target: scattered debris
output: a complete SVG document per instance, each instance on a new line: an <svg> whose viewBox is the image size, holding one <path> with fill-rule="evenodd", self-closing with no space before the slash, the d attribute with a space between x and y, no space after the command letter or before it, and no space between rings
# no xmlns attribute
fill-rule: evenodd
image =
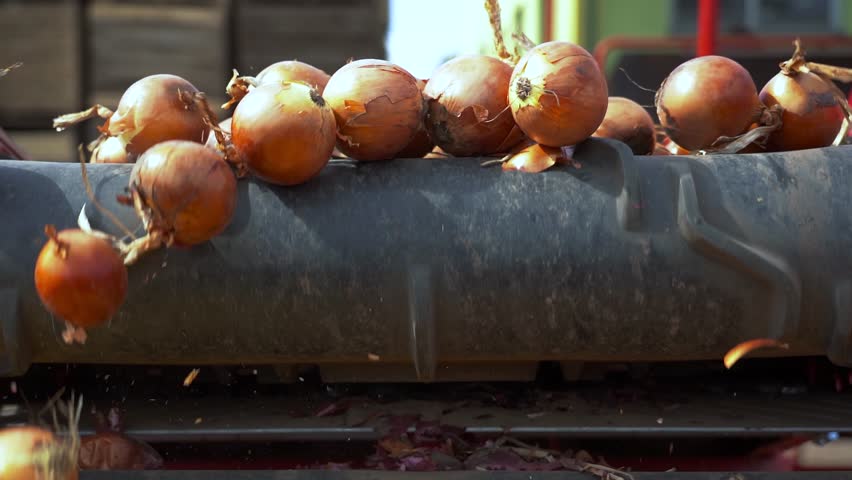
<svg viewBox="0 0 852 480"><path fill-rule="evenodd" d="M189 372L189 373L185 378L183 383L184 387L188 387L192 384L199 374L200 372L200 368L196 368Z"/></svg>

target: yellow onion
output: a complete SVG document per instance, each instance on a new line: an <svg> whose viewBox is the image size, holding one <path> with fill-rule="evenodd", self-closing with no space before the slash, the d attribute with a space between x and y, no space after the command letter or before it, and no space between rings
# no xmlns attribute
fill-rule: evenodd
<svg viewBox="0 0 852 480"><path fill-rule="evenodd" d="M423 120L425 108L422 95L416 79L405 69L384 60L366 59L349 63L334 73L327 84L323 96L334 112L339 132L337 146L344 155L357 160L366 161L384 160L393 158L409 144L416 134Z"/></svg>
<svg viewBox="0 0 852 480"><path fill-rule="evenodd" d="M621 97L610 97L605 118L593 136L618 140L627 144L636 155L649 155L655 150L655 128L653 120L649 113L637 103L627 98Z"/></svg>
<svg viewBox="0 0 852 480"><path fill-rule="evenodd" d="M831 86L814 73L806 72L780 72L764 86L758 97L767 108L778 104L783 108L781 128L770 135L767 142L767 149L771 151L786 151L825 147L832 144L843 123L844 115Z"/></svg>
<svg viewBox="0 0 852 480"><path fill-rule="evenodd" d="M185 140L202 143L206 141L209 130L204 121L204 112L201 111L186 97L199 92L189 81L175 75L161 74L146 77L136 82L124 93L114 114L109 118L106 130L110 136L119 137L125 142L127 152L136 155L140 155L153 145L169 140Z"/></svg>
<svg viewBox="0 0 852 480"><path fill-rule="evenodd" d="M658 91L655 103L661 124L673 142L690 151L708 149L721 137L733 137L745 133L754 122L758 121L764 108L760 102L754 82L749 72L737 62L725 57L712 55L695 58L680 65L666 78Z"/></svg>
<svg viewBox="0 0 852 480"><path fill-rule="evenodd" d="M513 71L508 96L512 113L517 124L529 138L543 145L557 147L574 145L590 137L600 125L605 116L608 102L608 87L604 76L593 57L582 47L566 41L551 41L533 47L521 59Z"/></svg>
<svg viewBox="0 0 852 480"><path fill-rule="evenodd" d="M318 174L329 161L336 142L336 126L334 114L326 101L312 88L302 83L262 84L244 97L235 110L231 122L231 140L240 157L250 172L266 182L288 186L304 183Z"/></svg>
<svg viewBox="0 0 852 480"><path fill-rule="evenodd" d="M427 84L424 93L428 107L426 125L432 140L446 152L456 156L479 156L508 151L523 138L523 134L516 125L508 105L507 94L513 69L510 65L493 57L482 55L465 55L448 61L436 70Z"/></svg>
<svg viewBox="0 0 852 480"><path fill-rule="evenodd" d="M272 83L299 82L304 83L313 88L314 88L321 96L330 77L326 72L309 64L300 61L292 60L288 60L275 63L267 67L258 74L256 78L257 85Z"/></svg>

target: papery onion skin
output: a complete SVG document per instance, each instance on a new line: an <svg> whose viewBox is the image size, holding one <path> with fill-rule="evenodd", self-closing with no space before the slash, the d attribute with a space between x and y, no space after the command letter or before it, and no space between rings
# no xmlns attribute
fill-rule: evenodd
<svg viewBox="0 0 852 480"><path fill-rule="evenodd" d="M815 74L808 72L795 72L790 75L780 72L764 86L759 95L760 100L768 107L779 105L783 108L781 128L771 134L767 142L767 151L790 151L831 146L843 123L843 111L829 86Z"/></svg>
<svg viewBox="0 0 852 480"><path fill-rule="evenodd" d="M53 472L52 478L45 478L44 471L35 464L34 454L44 448L52 449L61 448L55 435L51 432L43 428L31 426L24 426L20 427L11 427L0 430L0 479L5 480L78 480L79 476L77 466L72 464L62 468L61 471ZM61 455L60 451L51 451L50 455Z"/></svg>
<svg viewBox="0 0 852 480"><path fill-rule="evenodd" d="M152 223L148 230L156 229L171 236L176 246L191 246L206 242L223 231L231 221L236 205L236 178L221 154L199 143L181 140L174 140L158 144L146 151L138 160L131 173L129 187L133 197L140 197L142 205L150 209ZM137 213L141 216L148 215L137 206Z"/></svg>
<svg viewBox="0 0 852 480"><path fill-rule="evenodd" d="M299 82L304 83L313 88L314 88L321 96L330 78L329 74L322 70L309 64L300 61L292 60L286 60L269 65L256 76L256 80L258 85L273 83Z"/></svg>
<svg viewBox="0 0 852 480"><path fill-rule="evenodd" d="M93 163L133 163L135 160L135 156L127 152L126 147L127 146L122 137L107 137L104 141L97 146L93 152L90 162Z"/></svg>
<svg viewBox="0 0 852 480"><path fill-rule="evenodd" d="M517 126L509 108L507 97L509 84L513 69L507 63L486 55L465 55L446 62L435 71L424 89L424 94L428 107L426 125L432 140L446 152L460 157L488 155L507 151L523 139L523 134Z"/></svg>
<svg viewBox="0 0 852 480"><path fill-rule="evenodd" d="M608 87L604 76L591 54L580 46L564 41L552 41L535 46L524 55L514 69L509 89L509 102L516 123L529 138L542 145L556 147L575 145L591 136L599 127L605 116L608 103Z"/></svg>
<svg viewBox="0 0 852 480"><path fill-rule="evenodd" d="M104 324L115 315L126 298L128 282L127 271L120 255L108 241L77 229L68 229L58 232L56 238L50 238L43 247L36 262L34 275L36 288L41 301L51 313L77 327L88 328Z"/></svg>
<svg viewBox="0 0 852 480"><path fill-rule="evenodd" d="M123 95L116 110L107 123L108 135L121 137L126 142L128 154L140 155L155 144L170 140L184 140L202 143L206 141L209 129L204 122L204 114L193 104L182 99L180 91L189 96L198 93L197 88L188 81L178 76L167 74L158 74L142 78L130 86Z"/></svg>
<svg viewBox="0 0 852 480"><path fill-rule="evenodd" d="M419 129L425 114L425 103L416 79L405 69L384 60L364 59L346 64L333 74L326 87L323 96L334 112L339 132L337 147L345 156L362 161L375 161L392 159L410 143Z"/></svg>
<svg viewBox="0 0 852 480"><path fill-rule="evenodd" d="M675 143L688 150L693 151L710 148L720 136L733 137L744 133L759 116L762 108L753 79L747 70L735 61L725 57L712 55L695 58L680 65L665 79L657 95L656 103L658 116L667 134Z"/></svg>
<svg viewBox="0 0 852 480"><path fill-rule="evenodd" d="M396 154L396 158L419 158L423 157L434 150L435 144L429 135L426 125L426 118L425 115L414 137L405 148ZM422 94L428 80L418 79L418 85Z"/></svg>
<svg viewBox="0 0 852 480"><path fill-rule="evenodd" d="M301 83L264 84L251 91L240 103L235 110L232 119L232 141L249 171L262 180L280 185L291 186L306 182L317 175L329 161L336 142L336 123L333 110L315 90Z"/></svg>
<svg viewBox="0 0 852 480"><path fill-rule="evenodd" d="M628 145L635 155L649 155L653 153L656 144L655 135L655 128L653 119L647 111L635 101L622 97L610 97L605 118L593 136L618 140Z"/></svg>
<svg viewBox="0 0 852 480"><path fill-rule="evenodd" d="M218 127L223 130L226 134L230 135L231 129L232 117L227 117L229 118L224 119L218 123ZM212 134L208 136L206 146L210 147L216 150L220 149L219 148L219 144L216 135Z"/></svg>

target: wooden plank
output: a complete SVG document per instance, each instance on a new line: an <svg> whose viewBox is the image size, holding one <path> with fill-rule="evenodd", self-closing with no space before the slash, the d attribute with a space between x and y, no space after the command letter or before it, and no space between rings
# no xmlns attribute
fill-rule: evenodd
<svg viewBox="0 0 852 480"><path fill-rule="evenodd" d="M9 137L26 152L32 160L63 162L77 161L76 138L72 129L61 133L52 130L6 130Z"/></svg>
<svg viewBox="0 0 852 480"><path fill-rule="evenodd" d="M3 48L0 52L0 67L20 61L24 65L0 79L0 116L5 127L18 127L49 126L52 118L58 114L76 110L81 106L82 89L79 23L80 13L78 2L71 0L55 0L51 1L0 1L0 30L5 40Z"/></svg>
<svg viewBox="0 0 852 480"><path fill-rule="evenodd" d="M266 66L279 60L298 59L332 73L352 58L386 58L384 43L387 26L387 0L365 0L346 2L339 0L319 0L298 2L287 0L276 2L265 0L244 0L236 4L236 22L235 43L237 51L237 68L246 73L255 73Z"/></svg>
<svg viewBox="0 0 852 480"><path fill-rule="evenodd" d="M151 74L166 73L178 75L188 80L201 90L209 93L222 91L228 80L228 15L230 2L226 0L184 0L167 2L151 2L104 0L93 0L87 14L90 33L91 56L90 67L92 96L97 96L102 92L122 92L138 79Z"/></svg>

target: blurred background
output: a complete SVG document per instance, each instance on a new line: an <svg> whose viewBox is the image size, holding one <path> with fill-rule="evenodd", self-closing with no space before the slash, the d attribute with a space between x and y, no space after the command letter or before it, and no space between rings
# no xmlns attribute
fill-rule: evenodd
<svg viewBox="0 0 852 480"><path fill-rule="evenodd" d="M0 67L21 61L25 65L0 80L0 125L33 159L61 161L74 160L76 144L96 138L95 121L60 134L51 129L52 117L99 103L114 109L123 91L138 78L155 73L173 73L187 78L219 104L224 100L224 88L234 67L242 74L254 74L278 60L299 59L332 73L352 58L387 58L412 72L416 77L426 78L445 60L464 53L493 53L493 40L482 0L101 0L0 0ZM698 0L501 0L505 34L521 30L535 42L557 39L576 42L593 52L606 69L612 95L626 96L649 106L653 104L653 93L638 88L637 84L654 90L675 66L694 55ZM792 53L791 39L800 35L812 60L852 67L852 0L721 0L719 53L734 57L751 71L759 87L777 72L777 65ZM635 83L630 82L621 69L629 73Z"/></svg>

